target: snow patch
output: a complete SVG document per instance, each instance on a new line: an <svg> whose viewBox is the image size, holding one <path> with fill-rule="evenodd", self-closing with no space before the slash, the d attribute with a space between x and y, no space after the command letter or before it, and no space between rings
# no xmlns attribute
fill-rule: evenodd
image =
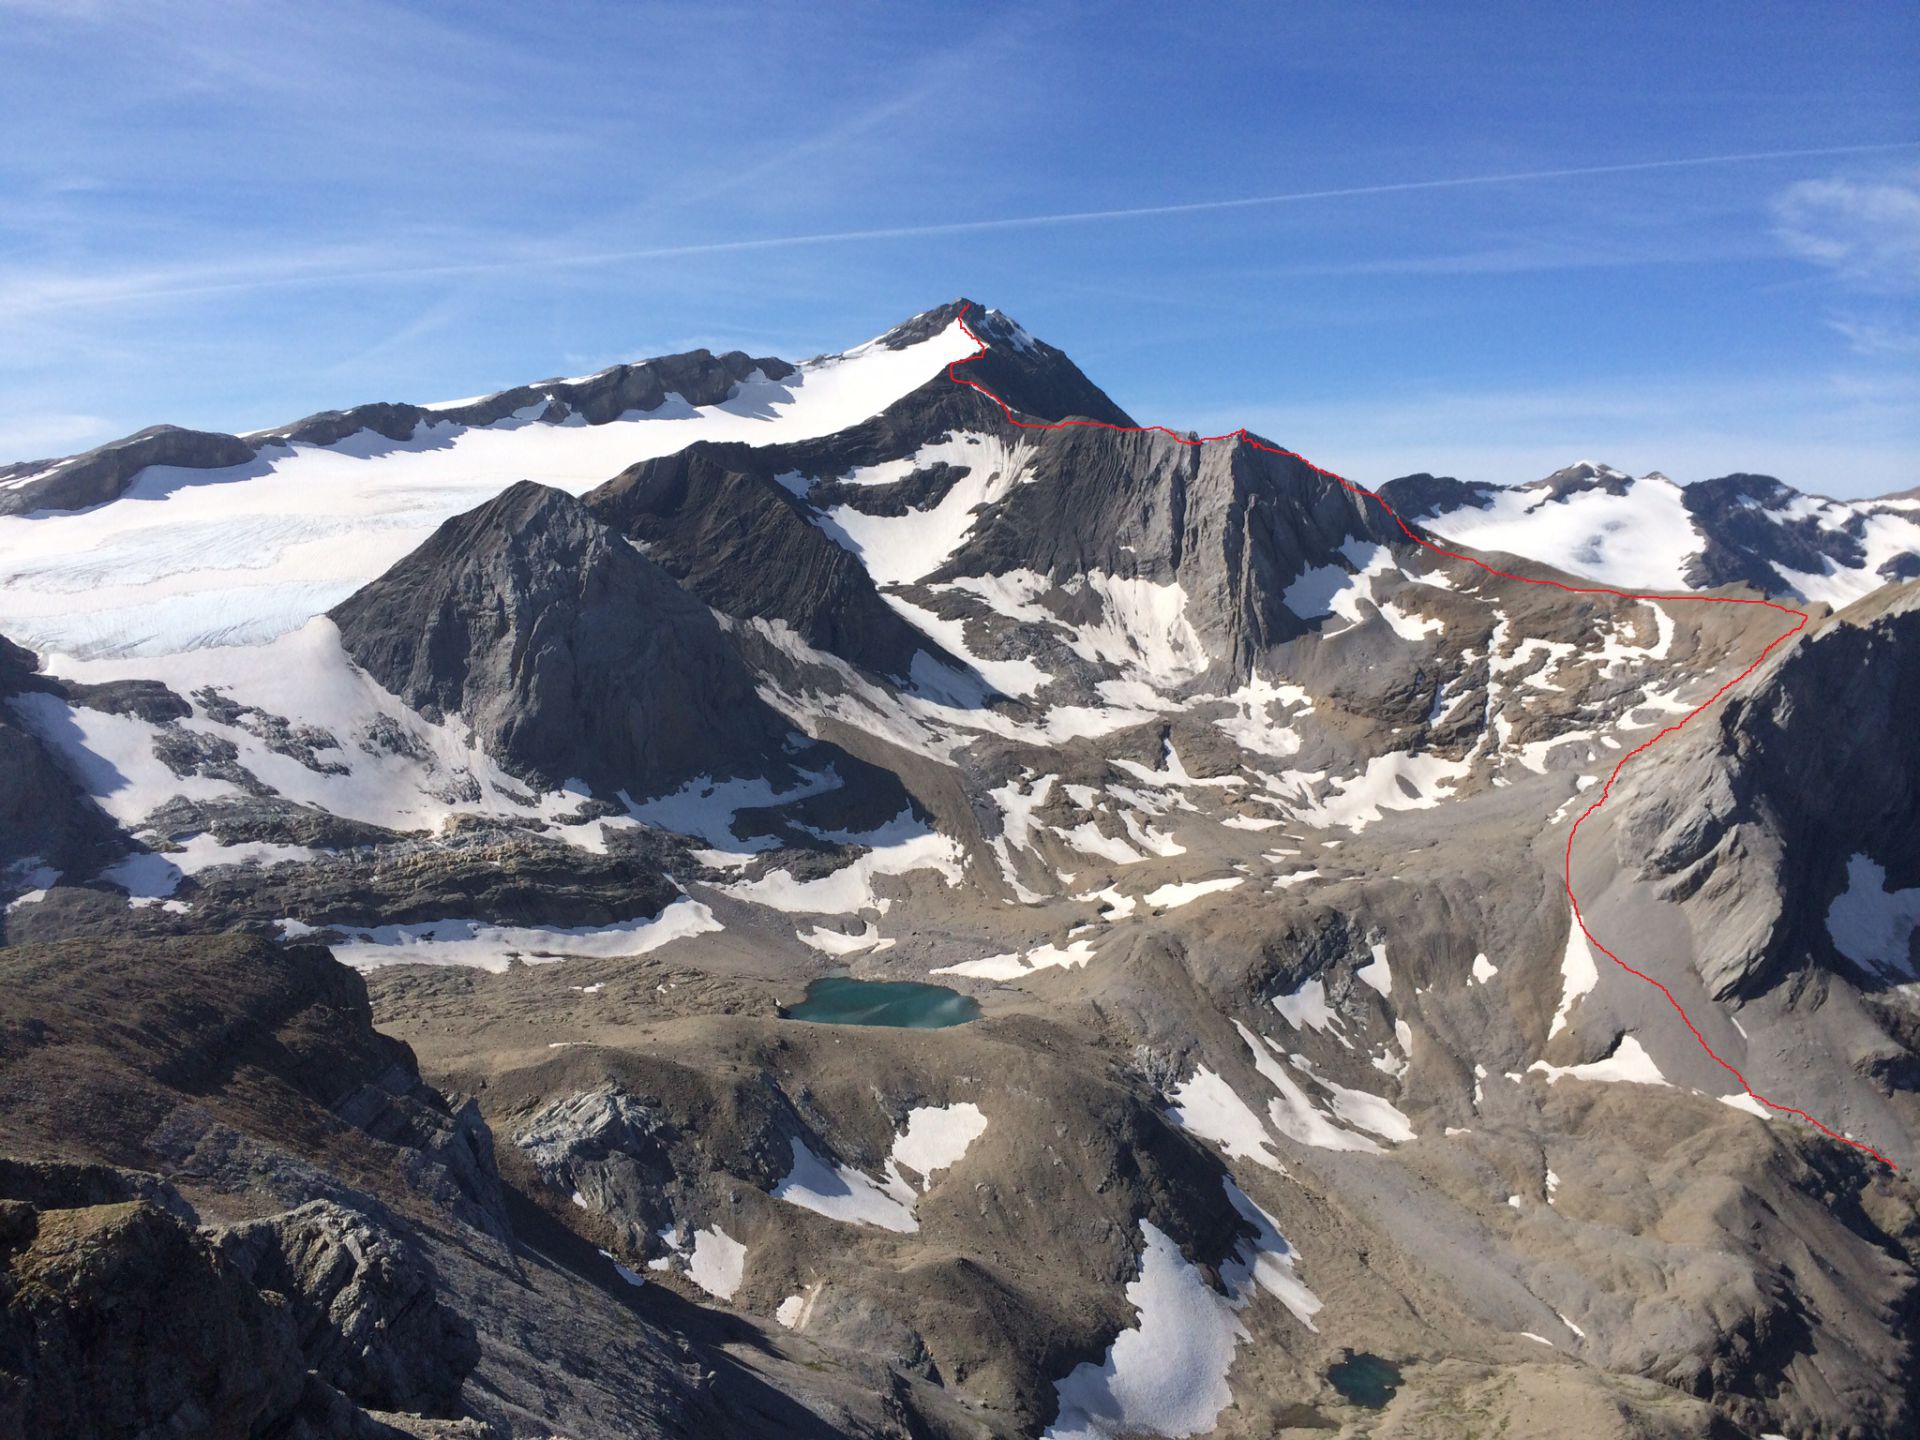
<svg viewBox="0 0 1920 1440"><path fill-rule="evenodd" d="M721 1300L730 1300L743 1280L747 1247L717 1227L696 1230L692 1250L687 1262L687 1276L701 1289Z"/></svg>
<svg viewBox="0 0 1920 1440"><path fill-rule="evenodd" d="M1017 980L1048 968L1077 968L1086 964L1094 955L1091 941L1072 940L1064 947L1049 943L1023 951L990 956L934 969L930 974L998 981Z"/></svg>
<svg viewBox="0 0 1920 1440"><path fill-rule="evenodd" d="M1916 979L1911 946L1916 926L1920 926L1920 887L1894 891L1887 889L1885 869L1865 854L1854 854L1847 864L1848 887L1833 900L1827 915L1827 928L1836 948L1851 961L1882 976L1902 981Z"/></svg>
<svg viewBox="0 0 1920 1440"><path fill-rule="evenodd" d="M1149 1221L1139 1221L1143 1242L1138 1277L1126 1287L1126 1296L1137 1312L1137 1322L1116 1337L1102 1364L1083 1363L1056 1383L1060 1411L1043 1440L1111 1440L1117 1436L1144 1433L1181 1438L1209 1431L1233 1398L1226 1378L1237 1342L1245 1335L1230 1301L1209 1286L1202 1271L1183 1257L1177 1244Z"/></svg>
<svg viewBox="0 0 1920 1440"><path fill-rule="evenodd" d="M1176 1087L1169 1097L1175 1102L1168 1116L1183 1129L1216 1143L1230 1159L1250 1159L1274 1171L1284 1169L1269 1148L1271 1140L1259 1117L1222 1077L1204 1065L1199 1067L1193 1076Z"/></svg>
<svg viewBox="0 0 1920 1440"><path fill-rule="evenodd" d="M1595 988L1599 977L1596 962L1577 915L1570 914L1569 928L1562 960L1563 989L1561 998L1550 1025L1548 1035L1549 1041L1566 1027L1574 1003Z"/></svg>
<svg viewBox="0 0 1920 1440"><path fill-rule="evenodd" d="M892 1176L882 1183L849 1166L830 1164L799 1138L791 1138L792 1168L771 1192L775 1198L839 1221L873 1226L902 1233L916 1232L919 1224L913 1213L913 1192L903 1179Z"/></svg>
<svg viewBox="0 0 1920 1440"><path fill-rule="evenodd" d="M1322 1149L1379 1154L1382 1149L1371 1139L1344 1129L1325 1115L1289 1075L1275 1057L1276 1049L1235 1020L1233 1024L1251 1053L1255 1069L1281 1094L1269 1104L1269 1118L1275 1129L1302 1144Z"/></svg>
<svg viewBox="0 0 1920 1440"><path fill-rule="evenodd" d="M1151 909L1169 909L1182 907L1207 895L1221 893L1237 888L1244 883L1244 877L1235 876L1195 882L1174 882L1161 885L1140 898Z"/></svg>
<svg viewBox="0 0 1920 1440"><path fill-rule="evenodd" d="M1392 977L1385 943L1375 942L1370 947L1372 959L1368 964L1355 970L1355 978L1368 985L1384 998L1390 996L1392 988Z"/></svg>
<svg viewBox="0 0 1920 1440"><path fill-rule="evenodd" d="M1599 1082L1623 1082L1666 1086L1669 1082L1635 1036L1629 1034L1622 1036L1612 1054L1598 1061L1567 1067L1552 1066L1543 1060L1536 1061L1528 1067L1529 1072L1543 1073L1551 1085L1566 1077Z"/></svg>
<svg viewBox="0 0 1920 1440"><path fill-rule="evenodd" d="M371 927L329 926L350 938L331 947L336 960L364 971L392 964L426 964L468 966L496 973L507 971L515 957L528 964L587 957L622 958L647 954L672 942L724 929L707 905L685 896L664 907L658 915L600 927L501 926L474 920L455 919ZM283 937L290 938L316 928L285 918L279 922Z"/></svg>
<svg viewBox="0 0 1920 1440"><path fill-rule="evenodd" d="M803 882L784 869L775 870L758 880L727 887L725 894L786 913L848 915L869 910L884 916L893 902L877 895L874 883L878 878L928 869L940 875L950 887L963 883L957 844L912 818L910 810L880 831L864 838L873 842L872 847L848 865L827 875Z"/></svg>

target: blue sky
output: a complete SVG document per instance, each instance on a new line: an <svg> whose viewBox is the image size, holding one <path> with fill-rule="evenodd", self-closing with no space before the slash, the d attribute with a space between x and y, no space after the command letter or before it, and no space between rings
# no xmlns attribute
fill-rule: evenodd
<svg viewBox="0 0 1920 1440"><path fill-rule="evenodd" d="M1000 307L1067 350L1137 418L1213 431L1245 424L1364 482L1422 468L1512 483L1584 456L1687 480L1747 468L1830 494L1875 494L1920 484L1920 144L1920 122L1920 9L1910 3L1549 6L1530 4L982 5L280 4L0 0L0 459L64 453L158 421L240 430L367 399L443 399L699 345L797 357L846 346L962 292ZM1308 198L1099 218L1050 218L1277 196ZM1625 167L1781 152L1777 158Z"/></svg>

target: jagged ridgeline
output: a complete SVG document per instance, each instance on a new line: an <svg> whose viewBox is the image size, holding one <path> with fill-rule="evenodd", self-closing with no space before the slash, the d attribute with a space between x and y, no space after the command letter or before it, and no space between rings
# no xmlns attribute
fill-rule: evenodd
<svg viewBox="0 0 1920 1440"><path fill-rule="evenodd" d="M378 402L239 437L161 427L79 456L0 468L0 1259L0 1434L1046 1436L1393 1434L1906 1436L1915 1426L1915 1206L1920 770L1920 499L1827 500L1745 473L1683 486L1587 461L1515 489L1420 474L1368 492L1247 433L1211 440L1141 428L1067 357L1000 312L956 300L850 350L799 361L697 351L442 404Z"/></svg>

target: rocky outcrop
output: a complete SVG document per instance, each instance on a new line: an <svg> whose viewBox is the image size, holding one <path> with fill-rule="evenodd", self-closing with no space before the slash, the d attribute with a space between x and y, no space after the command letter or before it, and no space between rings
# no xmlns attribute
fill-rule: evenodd
<svg viewBox="0 0 1920 1440"><path fill-rule="evenodd" d="M168 1433L234 1438L264 1435L288 1421L299 1407L308 1380L283 1303L263 1296L203 1236L179 1219L141 1201L44 1211L23 1202L0 1200L0 1285L5 1301L0 1357L0 1431L13 1435L116 1436Z"/></svg>
<svg viewBox="0 0 1920 1440"><path fill-rule="evenodd" d="M318 946L280 947L259 939L231 936L30 944L1 950L7 981L0 1011L0 1150L150 1171L191 1163L197 1184L281 1208L340 1195L372 1176L404 1171L403 1191L487 1233L505 1233L504 1208L485 1136L421 1081L409 1049L373 1030L364 981Z"/></svg>
<svg viewBox="0 0 1920 1440"><path fill-rule="evenodd" d="M605 795L624 790L637 797L660 793L697 774L734 775L782 769L786 725L758 699L752 678L706 607L657 566L561 491L522 481L478 509L448 521L419 549L331 612L346 650L380 684L429 717L457 714L467 721L488 753L516 774L552 790L577 777Z"/></svg>
<svg viewBox="0 0 1920 1440"><path fill-rule="evenodd" d="M294 1338L307 1367L332 1387L367 1408L439 1414L456 1403L462 1384L479 1357L473 1329L438 1301L433 1271L419 1250L398 1233L367 1216L330 1201L315 1201L292 1211L223 1229L215 1240L222 1260L257 1289L285 1297Z"/></svg>
<svg viewBox="0 0 1920 1440"><path fill-rule="evenodd" d="M1410 522L1428 519L1441 514L1466 508L1485 509L1501 488L1487 482L1463 481L1453 477L1421 472L1389 480L1379 486L1377 493L1396 513Z"/></svg>
<svg viewBox="0 0 1920 1440"><path fill-rule="evenodd" d="M204 471L245 464L256 457L256 447L235 436L160 425L63 460L35 462L0 490L0 516L32 513L41 510L77 510L110 502L121 495L145 467L160 465Z"/></svg>
<svg viewBox="0 0 1920 1440"><path fill-rule="evenodd" d="M1691 587L1702 589L1742 583L1764 594L1791 593L1779 567L1821 575L1828 567L1860 569L1868 558L1860 539L1866 516L1852 515L1839 527L1824 524L1813 514L1797 513L1793 502L1806 498L1772 476L1736 473L1688 485L1682 492L1683 501L1706 544L1688 563L1686 578Z"/></svg>
<svg viewBox="0 0 1920 1440"><path fill-rule="evenodd" d="M432 1431L410 1422L449 1412L478 1356L472 1330L439 1302L431 1269L410 1241L368 1217L325 1202L233 1227L196 1227L176 1191L149 1198L107 1199L84 1191L131 1191L135 1179L99 1169L70 1176L29 1175L17 1169L0 1179L0 1191L38 1190L37 1201L0 1197L0 1429L9 1434L80 1436L187 1434L228 1437L351 1436L376 1440ZM61 1188L93 1203L58 1204Z"/></svg>
<svg viewBox="0 0 1920 1440"><path fill-rule="evenodd" d="M630 539L706 604L729 615L784 621L811 644L885 676L906 677L916 653L938 649L885 603L861 562L813 523L803 503L774 479L784 458L745 446L699 444L672 456L638 463L586 498L593 514Z"/></svg>
<svg viewBox="0 0 1920 1440"><path fill-rule="evenodd" d="M42 740L19 721L5 700L15 694L60 689L57 683L40 674L38 656L0 636L0 898L11 898L19 892L43 888L54 875L73 872L90 873L128 848L128 843L111 820L76 785ZM0 913L0 934L4 934L7 917Z"/></svg>
<svg viewBox="0 0 1920 1440"><path fill-rule="evenodd" d="M738 384L756 375L776 382L795 373L793 366L772 357L755 358L737 351L717 356L705 349L619 365L582 379L557 379L511 388L462 405L427 407L407 403L379 402L323 412L251 437L259 444L331 446L356 433L370 432L397 443L413 438L421 424L491 425L533 409L538 423L559 423L575 416L590 424L603 424L629 413L654 412L675 394L692 406L712 406L728 399Z"/></svg>

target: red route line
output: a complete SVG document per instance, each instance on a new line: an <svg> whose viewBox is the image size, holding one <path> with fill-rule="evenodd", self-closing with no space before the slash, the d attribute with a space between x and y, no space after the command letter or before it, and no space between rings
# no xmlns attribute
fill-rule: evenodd
<svg viewBox="0 0 1920 1440"><path fill-rule="evenodd" d="M1261 442L1244 428L1208 437L1180 433L1163 426L1128 426L1088 419L1037 422L1020 419L1006 402L978 382L955 374L957 368L985 356L988 347L964 319L971 302L956 317L962 330L978 347L975 353L947 365L948 379L983 395L1001 409L1010 425L1037 430L1092 428L1128 433L1158 433L1183 444L1196 446L1233 438L1260 450L1293 459L1319 475L1377 503L1412 541L1446 558L1471 564L1493 576L1581 595L1605 595L1629 600L1755 606L1795 618L1793 626L1770 640L1747 667L1680 719L1620 757L1597 798L1577 819L1569 831L1565 850L1564 881L1574 920L1589 943L1626 972L1652 985L1662 994L1707 1055L1737 1081L1746 1096L1774 1110L1800 1118L1825 1135L1861 1151L1897 1172L1896 1164L1871 1146L1834 1130L1805 1111L1768 1099L1753 1090L1739 1070L1712 1048L1665 983L1623 961L1596 938L1584 919L1572 882L1573 846L1582 824L1604 805L1624 765L1710 708L1731 689L1756 671L1775 649L1807 627L1808 614L1770 600L1698 595L1637 594L1600 586L1583 587L1502 572L1474 556L1447 550L1417 533L1377 492L1367 489L1288 450Z"/></svg>

